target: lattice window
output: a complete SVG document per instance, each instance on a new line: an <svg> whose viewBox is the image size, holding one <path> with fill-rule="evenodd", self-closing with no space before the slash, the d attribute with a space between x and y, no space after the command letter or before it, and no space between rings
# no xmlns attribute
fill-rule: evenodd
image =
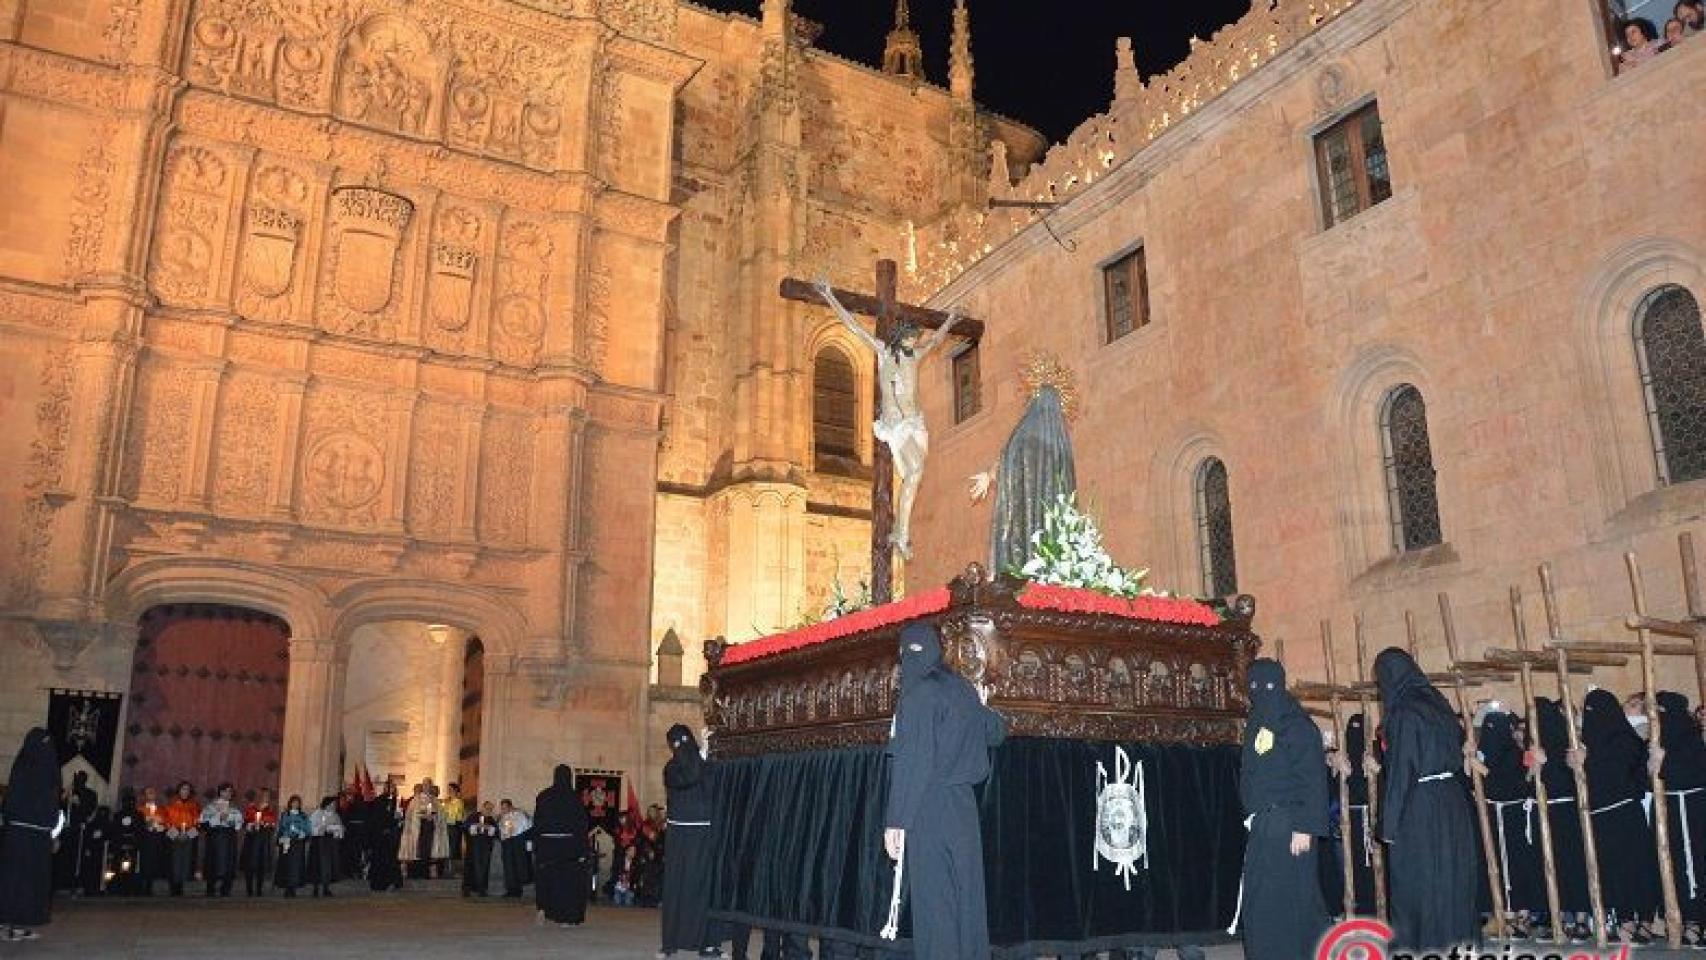
<svg viewBox="0 0 1706 960"><path fill-rule="evenodd" d="M1378 105L1370 103L1335 124L1317 136L1315 143L1319 178L1326 225L1331 227L1389 198L1392 188Z"/></svg>
<svg viewBox="0 0 1706 960"><path fill-rule="evenodd" d="M856 378L852 362L840 348L828 346L820 350L815 360L813 387L813 438L814 466L818 472L848 475L856 473L859 466L856 426L857 415Z"/></svg>
<svg viewBox="0 0 1706 960"><path fill-rule="evenodd" d="M1103 267L1105 294L1105 322L1107 342L1112 342L1147 324L1150 320L1145 251L1140 247Z"/></svg>
<svg viewBox="0 0 1706 960"><path fill-rule="evenodd" d="M1660 485L1706 478L1706 335L1698 302L1689 290L1673 284L1650 293L1637 311L1633 328L1635 344Z"/></svg>
<svg viewBox="0 0 1706 960"><path fill-rule="evenodd" d="M1390 390L1382 406L1380 422L1393 548L1400 553L1440 544L1442 536L1437 497L1435 468L1433 463L1424 399L1416 386L1405 384Z"/></svg>
<svg viewBox="0 0 1706 960"><path fill-rule="evenodd" d="M1227 597L1238 593L1233 530L1227 471L1221 459L1211 457L1202 462L1196 471L1194 487L1195 511L1204 594L1210 597Z"/></svg>
<svg viewBox="0 0 1706 960"><path fill-rule="evenodd" d="M952 363L953 373L955 423L962 423L981 411L980 362L978 345L974 343L967 346L954 355Z"/></svg>

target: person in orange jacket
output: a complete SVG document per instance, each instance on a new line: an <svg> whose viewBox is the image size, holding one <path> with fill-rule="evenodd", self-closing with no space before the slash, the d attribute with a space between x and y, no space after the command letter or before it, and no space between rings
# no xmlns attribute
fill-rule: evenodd
<svg viewBox="0 0 1706 960"><path fill-rule="evenodd" d="M199 833L200 805L195 798L192 785L187 781L182 781L178 785L171 800L162 811L161 815L165 828L169 854L168 878L172 896L182 896L185 882L191 878L195 861L195 849Z"/></svg>

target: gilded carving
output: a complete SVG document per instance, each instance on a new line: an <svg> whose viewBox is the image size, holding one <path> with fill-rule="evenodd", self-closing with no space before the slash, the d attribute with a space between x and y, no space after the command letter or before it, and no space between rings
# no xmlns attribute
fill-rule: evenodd
<svg viewBox="0 0 1706 960"><path fill-rule="evenodd" d="M350 34L342 51L336 105L339 116L383 130L422 137L432 129L439 70L438 57L429 38L418 25L399 17L383 15L370 18Z"/></svg>
<svg viewBox="0 0 1706 960"><path fill-rule="evenodd" d="M411 200L369 187L351 186L335 190L332 195L332 240L330 246L330 309L323 311L323 323L332 332L381 337L390 331L382 327L380 314L390 305L399 282L398 267L404 234L414 213Z"/></svg>
<svg viewBox="0 0 1706 960"><path fill-rule="evenodd" d="M217 271L216 246L222 231L230 173L226 162L209 150L195 145L178 148L168 157L158 237L154 246L150 276L153 289L163 300L195 304L206 300L213 294Z"/></svg>
<svg viewBox="0 0 1706 960"><path fill-rule="evenodd" d="M498 287L492 338L494 355L503 362L526 366L536 364L544 330L550 259L554 246L544 226L526 221L512 224L506 229L498 271Z"/></svg>

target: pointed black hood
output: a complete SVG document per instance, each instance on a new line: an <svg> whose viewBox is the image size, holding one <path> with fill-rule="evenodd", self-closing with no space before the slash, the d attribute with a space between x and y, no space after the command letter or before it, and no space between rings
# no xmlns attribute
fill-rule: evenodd
<svg viewBox="0 0 1706 960"><path fill-rule="evenodd" d="M943 665L943 649L939 630L931 623L911 623L900 632L900 647L901 689L903 695Z"/></svg>

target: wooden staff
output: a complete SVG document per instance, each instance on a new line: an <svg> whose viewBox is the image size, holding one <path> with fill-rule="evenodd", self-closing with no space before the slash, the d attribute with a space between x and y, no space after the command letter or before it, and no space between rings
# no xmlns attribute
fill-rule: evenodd
<svg viewBox="0 0 1706 960"><path fill-rule="evenodd" d="M1655 764L1650 766L1652 797L1652 816L1666 919L1667 939L1671 948L1676 949L1681 946L1682 924L1669 839L1668 804L1661 767ZM1647 714L1649 723L1649 741L1654 748L1662 750L1661 713L1656 697L1653 642L1651 632L1644 623L1635 629L1640 643ZM1626 552L1625 557L1636 617L1645 619L1646 615L1643 583L1637 559L1633 552Z"/></svg>
<svg viewBox="0 0 1706 960"><path fill-rule="evenodd" d="M1584 768L1570 762L1576 786L1578 814L1582 832L1589 897L1597 946L1603 951L1609 940L1605 924L1606 917L1599 873L1599 863L1591 810L1591 800ZM1558 644L1564 640L1549 563L1541 564L1539 572L1550 644L1555 651L1561 706L1565 717L1570 752L1579 753L1581 746L1569 678L1570 670L1567 651Z"/></svg>
<svg viewBox="0 0 1706 960"><path fill-rule="evenodd" d="M1473 796L1476 804L1483 851L1487 866L1493 921L1494 936L1502 940L1506 935L1505 906L1501 867L1493 839L1492 826L1488 812L1481 765L1478 760L1469 764ZM1456 671L1459 660L1456 634L1450 601L1446 594L1439 593L1438 600L1448 654L1454 675L1453 681L1464 732L1466 758L1473 757L1478 750L1477 735L1469 702L1467 684L1462 674ZM1406 621L1414 644L1414 620L1407 610Z"/></svg>
<svg viewBox="0 0 1706 960"><path fill-rule="evenodd" d="M1706 601L1702 597L1702 587L1691 532L1682 532L1678 539L1687 612L1691 622L1694 647L1698 690L1701 702L1706 702Z"/></svg>
<svg viewBox="0 0 1706 960"><path fill-rule="evenodd" d="M1349 786L1350 770L1347 745L1347 729L1342 712L1342 698L1337 686L1336 671L1330 620L1322 619L1321 624L1322 645L1327 683L1333 688L1330 697L1333 724L1339 742L1340 756L1346 760L1338 785L1340 815L1343 891L1343 916L1348 919L1356 915L1352 830Z"/></svg>
<svg viewBox="0 0 1706 960"><path fill-rule="evenodd" d="M1364 618L1360 612L1355 615L1355 636L1357 648L1357 684L1364 721L1365 737L1364 770L1367 781L1367 802L1364 819L1375 892L1377 918L1384 921L1389 917L1384 847L1377 828L1380 799L1380 782L1383 775L1375 758L1378 725L1372 693L1366 677L1368 659Z"/></svg>
<svg viewBox="0 0 1706 960"><path fill-rule="evenodd" d="M1533 773L1535 799L1540 811L1540 822L1545 886L1553 943L1564 943L1561 902L1553 840L1549 817L1549 798L1542 774L1542 766L1535 766ZM1520 688L1529 720L1533 746L1539 748L1538 714L1532 679L1532 664L1525 657L1519 664ZM1516 649L1523 654L1529 652L1521 588L1513 586L1509 589Z"/></svg>

